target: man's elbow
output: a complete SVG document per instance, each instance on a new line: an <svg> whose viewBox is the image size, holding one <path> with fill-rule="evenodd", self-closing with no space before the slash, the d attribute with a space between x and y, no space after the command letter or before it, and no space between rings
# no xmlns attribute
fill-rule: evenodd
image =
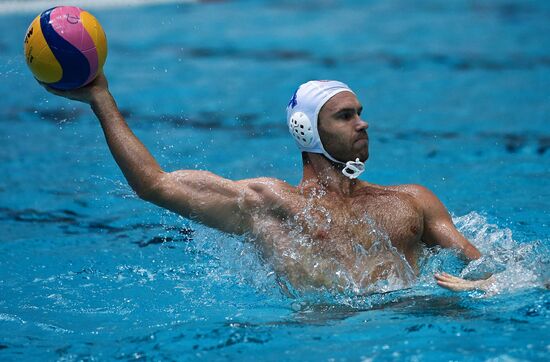
<svg viewBox="0 0 550 362"><path fill-rule="evenodd" d="M141 199L148 202L157 203L159 199L160 199L164 189L165 178L163 173L143 183L138 186L132 187L137 196Z"/></svg>
<svg viewBox="0 0 550 362"><path fill-rule="evenodd" d="M142 188L138 188L134 189L135 192L137 196L141 199L145 201L152 202L156 197L156 193L153 188L144 187L140 187Z"/></svg>
<svg viewBox="0 0 550 362"><path fill-rule="evenodd" d="M481 253L479 251L475 246L471 245L467 245L463 250L465 256L470 260L475 260L480 258L481 257Z"/></svg>

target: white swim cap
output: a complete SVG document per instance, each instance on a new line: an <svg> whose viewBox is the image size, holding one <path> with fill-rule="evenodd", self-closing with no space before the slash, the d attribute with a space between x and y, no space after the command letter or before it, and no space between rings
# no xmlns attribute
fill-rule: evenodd
<svg viewBox="0 0 550 362"><path fill-rule="evenodd" d="M318 115L323 105L331 98L338 93L346 91L355 94L347 85L339 81L325 80L313 80L305 83L299 86L290 101L287 107L287 122L289 130L295 140L298 147L301 151L306 152L318 153L322 154L332 161L342 164L347 164L342 172L349 178L356 178L364 169L364 164L357 159L346 163L335 159L324 148L321 141L318 130ZM350 170L350 164L354 164Z"/></svg>

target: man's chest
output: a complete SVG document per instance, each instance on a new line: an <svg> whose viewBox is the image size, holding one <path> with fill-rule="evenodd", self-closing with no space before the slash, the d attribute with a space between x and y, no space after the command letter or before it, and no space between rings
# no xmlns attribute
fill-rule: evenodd
<svg viewBox="0 0 550 362"><path fill-rule="evenodd" d="M299 228L301 232L320 242L325 241L333 243L337 240L339 245L343 242L352 245L358 244L367 248L378 239L389 239L394 246L403 251L409 249L412 244L416 245L420 239L423 231L423 220L421 211L412 198L406 195L395 193L387 193L380 195L367 195L345 200L327 197L313 198L298 200L297 211L289 218L291 226Z"/></svg>
<svg viewBox="0 0 550 362"><path fill-rule="evenodd" d="M334 276L344 275L360 285L364 286L379 278L395 273L400 277L415 268L419 245L423 230L422 213L411 198L394 193L387 192L382 195L367 195L351 199L331 198L326 195L306 198L298 195L289 203L285 205L285 212L260 212L254 216L253 236L261 245L264 256L272 260L276 268L297 283L309 283L313 285L331 285Z"/></svg>

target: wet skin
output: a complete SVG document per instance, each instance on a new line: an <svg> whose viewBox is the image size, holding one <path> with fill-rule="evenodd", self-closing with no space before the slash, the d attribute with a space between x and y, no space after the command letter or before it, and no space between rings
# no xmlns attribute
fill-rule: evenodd
<svg viewBox="0 0 550 362"><path fill-rule="evenodd" d="M303 186L297 188L272 180L263 180L251 186L259 191L266 200L272 199L268 207L258 208L254 215L249 237L257 242L268 259L272 261L276 270L287 278L293 286L302 289L324 287L338 290L349 288L362 292L370 290L369 286L381 279L393 278L393 282L403 286L410 282L415 271L424 231L422 210L414 198L414 191L405 186L399 187L382 187L361 182L350 195L343 196L324 188Z"/></svg>
<svg viewBox="0 0 550 362"><path fill-rule="evenodd" d="M257 244L264 257L271 262L278 273L299 289L323 287L340 290L351 288L356 292L368 291L370 286L380 280L409 282L415 268L421 244L455 248L468 259L478 258L481 254L455 228L448 213L436 196L422 186L408 185L387 187L347 178L341 172L341 165L330 161L321 154L304 153L303 179L297 187L275 178L262 178L232 181L206 171L188 170L165 172L129 128L109 91L106 77L101 73L94 81L85 87L71 91L60 91L45 87L50 93L90 104L102 127L111 153L130 185L140 198L211 227L230 233L243 235ZM369 157L367 125L361 118L361 106L354 93L342 92L331 98L322 108L319 115L319 133L325 149L337 159L344 161L360 158L363 162ZM454 291L475 288L469 281L444 275L435 275L439 284Z"/></svg>

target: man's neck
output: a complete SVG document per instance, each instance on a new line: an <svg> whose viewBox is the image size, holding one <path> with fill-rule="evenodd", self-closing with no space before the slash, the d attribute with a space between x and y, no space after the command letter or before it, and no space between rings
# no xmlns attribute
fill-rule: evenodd
<svg viewBox="0 0 550 362"><path fill-rule="evenodd" d="M321 188L327 190L325 191L336 193L342 196L350 196L356 188L360 185L361 181L354 179L353 180L345 176L342 172L344 165L331 161L321 154L310 153L304 158L303 171L303 177L299 187L305 189L309 189L313 188L317 189Z"/></svg>

